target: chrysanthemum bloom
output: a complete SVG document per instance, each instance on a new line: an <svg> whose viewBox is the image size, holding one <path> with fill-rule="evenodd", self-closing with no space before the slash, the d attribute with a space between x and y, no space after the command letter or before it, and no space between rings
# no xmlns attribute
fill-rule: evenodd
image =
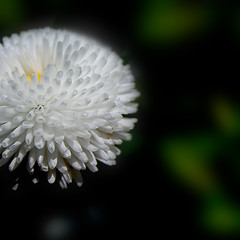
<svg viewBox="0 0 240 240"><path fill-rule="evenodd" d="M10 37L3 38L3 43L0 47L0 131L1 154L0 167L9 162L9 170L12 171L18 167L21 162L26 162L29 173L33 174L36 164L42 171L47 172L48 183L52 183L59 179L60 187L65 188L74 179L78 186L82 186L82 179L80 171L89 168L92 172L97 171L97 162L100 161L108 165L114 165L116 157L121 151L114 145L121 144L123 140L129 140L131 136L128 131L133 128L136 118L125 118L123 115L136 112L138 104L131 102L140 94L135 88L134 78L129 67L124 65L121 59L108 48L87 37L64 30L56 30L47 28L22 32L18 35L14 34Z"/></svg>

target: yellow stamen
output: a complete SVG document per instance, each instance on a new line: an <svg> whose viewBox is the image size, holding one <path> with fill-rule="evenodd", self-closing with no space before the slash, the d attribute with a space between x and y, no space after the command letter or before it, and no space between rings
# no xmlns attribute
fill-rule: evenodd
<svg viewBox="0 0 240 240"><path fill-rule="evenodd" d="M37 73L38 79L39 84L40 83L41 77L43 73ZM27 75L27 80L28 78L29 83L31 83L31 77L33 73Z"/></svg>

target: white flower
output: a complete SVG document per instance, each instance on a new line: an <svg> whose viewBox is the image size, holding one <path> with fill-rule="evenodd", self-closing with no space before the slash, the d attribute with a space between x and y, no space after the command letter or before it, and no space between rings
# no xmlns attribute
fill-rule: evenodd
<svg viewBox="0 0 240 240"><path fill-rule="evenodd" d="M32 174L36 165L43 171L47 172L48 183L53 183L58 177L61 188L66 188L73 178L79 187L83 184L80 171L89 168L92 172L97 171L97 160L109 165L114 165L116 157L121 151L114 145L121 144L123 140L129 140L131 136L128 131L133 128L136 118L124 118L123 115L136 112L138 104L131 102L140 94L135 88L134 78L128 66L124 66L121 59L108 48L87 37L64 30L56 30L48 28L31 30L3 38L3 45L0 45L0 149L1 153L0 166L10 161L9 170L13 171L22 161L26 161L28 171Z"/></svg>

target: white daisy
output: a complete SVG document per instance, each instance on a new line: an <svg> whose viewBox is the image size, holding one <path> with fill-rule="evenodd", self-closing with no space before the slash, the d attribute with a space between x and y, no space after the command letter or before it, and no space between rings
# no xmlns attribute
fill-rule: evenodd
<svg viewBox="0 0 240 240"><path fill-rule="evenodd" d="M93 172L97 171L97 160L109 165L114 165L116 157L121 151L114 145L121 144L123 140L129 140L131 136L128 131L133 128L136 118L124 118L123 115L136 112L138 104L131 102L140 94L135 88L134 78L128 66L124 66L122 60L108 48L87 37L64 30L56 30L49 28L31 30L3 38L3 43L0 47L0 147L1 154L0 167L9 162L9 171L16 169L22 161L26 161L28 171L33 175L36 164L43 171L47 172L48 183L53 183L58 177L61 188L66 188L73 178L79 187L83 184L80 170L88 168Z"/></svg>

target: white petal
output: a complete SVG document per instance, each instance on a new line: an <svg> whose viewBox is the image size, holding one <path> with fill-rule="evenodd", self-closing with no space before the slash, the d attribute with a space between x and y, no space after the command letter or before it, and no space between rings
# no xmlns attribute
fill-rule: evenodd
<svg viewBox="0 0 240 240"><path fill-rule="evenodd" d="M48 182L51 184L55 182L56 178L56 171L54 168L53 170L49 170L48 173Z"/></svg>

